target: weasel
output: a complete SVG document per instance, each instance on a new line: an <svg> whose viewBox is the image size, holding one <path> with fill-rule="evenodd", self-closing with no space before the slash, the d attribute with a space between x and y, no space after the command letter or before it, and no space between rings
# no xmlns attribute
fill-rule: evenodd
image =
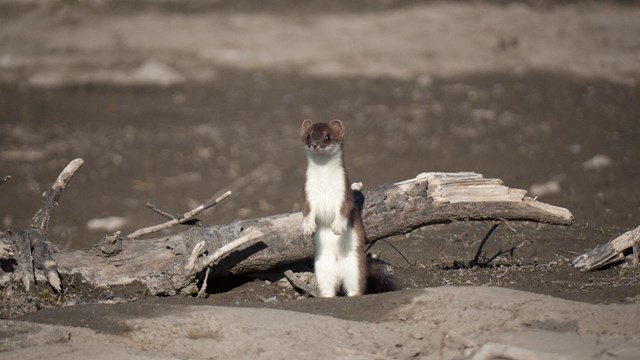
<svg viewBox="0 0 640 360"><path fill-rule="evenodd" d="M343 154L344 124L339 120L334 120L328 123L314 123L310 120L303 120L300 137L305 145L307 161L306 178L303 190L303 219L301 229L305 236L312 236L314 247L314 269L319 291L321 297L334 297L342 287L347 296L361 295L365 292L366 278L366 265L364 249L365 234L360 212L356 205L344 165Z"/></svg>

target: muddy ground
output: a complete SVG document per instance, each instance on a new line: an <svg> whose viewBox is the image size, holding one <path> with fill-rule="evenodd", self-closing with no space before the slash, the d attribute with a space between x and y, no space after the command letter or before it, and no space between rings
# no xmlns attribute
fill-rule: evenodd
<svg viewBox="0 0 640 360"><path fill-rule="evenodd" d="M70 3L1 2L0 43L5 51L0 60L0 175L12 178L0 186L0 216L3 230L25 227L39 205L40 197L68 161L79 156L86 162L65 192L51 224L48 238L61 249L90 247L104 235L119 229L129 231L163 220L144 206L149 201L175 212L184 212L224 189L232 189L233 197L201 216L208 225L298 210L305 158L297 134L302 119L343 119L347 129L345 159L351 178L369 188L406 179L424 171L474 171L503 180L509 187L526 189L542 201L570 209L576 218L572 227L520 223L502 224L493 234L483 252L484 257L521 245L495 260L488 269L455 269L454 262L472 259L491 223L460 223L432 226L374 245L370 251L392 265L397 292L352 299L311 299L302 297L281 281L277 273L216 281L207 299L149 297L137 289L89 289L74 283L61 301L44 293L37 303L46 308L17 318L30 322L89 328L100 333L127 335L140 329L111 318L153 317L198 305L221 312L216 306L273 308L334 317L348 321L393 324L402 305L416 304L423 288L433 288L449 296L524 297L577 311L560 322L533 328L585 336L586 330L574 324L584 309L624 309L637 319L640 270L621 264L588 274L571 268L571 258L637 226L640 215L640 91L640 27L636 21L640 8L626 4L519 2L491 5L481 2L360 2L302 6L279 2L254 8L246 2L188 2L186 8L171 2L86 2ZM451 307L450 314L430 329L451 329L477 342L444 351L438 335L430 335L417 353L426 358L462 358L496 332L446 323L451 316L489 310ZM408 358L413 345L383 344L379 356ZM5 300L1 317L15 318L21 311ZM8 335L0 350L22 351L14 337ZM86 300L130 304L54 306L50 304L83 304ZM636 350L637 331L619 332ZM168 353L180 357L206 357L173 349ZM575 355L576 346L568 340L559 347ZM107 217L117 217L117 229L105 226ZM476 286L492 286L527 291L509 292ZM603 331L616 334L615 326L603 321ZM362 353L340 352L335 354L356 359ZM545 320L563 317L550 308ZM218 338L189 332L188 338ZM153 345L142 354L159 354ZM554 296L551 300L530 293Z"/></svg>

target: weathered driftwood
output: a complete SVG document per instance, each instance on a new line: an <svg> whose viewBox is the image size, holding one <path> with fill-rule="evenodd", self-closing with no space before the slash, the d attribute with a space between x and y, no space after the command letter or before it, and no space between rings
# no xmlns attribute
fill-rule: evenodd
<svg viewBox="0 0 640 360"><path fill-rule="evenodd" d="M46 234L48 230L48 225L53 211L57 206L60 198L66 187L79 168L83 165L84 160L79 158L71 161L62 171L50 189L43 194L43 202L41 207L32 220L32 226L42 237L46 239Z"/></svg>
<svg viewBox="0 0 640 360"><path fill-rule="evenodd" d="M293 287L312 297L318 297L318 291L314 288L302 280L291 270L287 270L283 272L283 274Z"/></svg>
<svg viewBox="0 0 640 360"><path fill-rule="evenodd" d="M310 258L313 253L312 242L300 233L301 213L288 213L262 218L238 221L230 224L204 228L196 227L184 232L152 239L136 240L118 236L106 237L91 251L73 250L59 253L54 256L63 274L78 274L94 286L107 286L137 282L145 284L152 294L175 294L179 292L191 292L205 273L206 254L210 254L234 240L256 234L260 235L211 265L210 277L262 271ZM424 225L471 220L521 220L566 225L571 224L573 217L568 210L539 202L524 196L524 191L509 189L496 179L483 179L479 173L426 173L409 180L356 194L363 208L363 217L369 241L409 232ZM193 260L192 253L198 244L204 244L195 253L197 258ZM193 268L186 267L192 258Z"/></svg>
<svg viewBox="0 0 640 360"><path fill-rule="evenodd" d="M584 271L590 271L595 270L620 261L624 260L627 252L631 252L634 256L636 262L638 258L638 253L637 248L640 241L640 226L632 230L626 232L612 240L596 247L590 251L575 258L572 262L573 266Z"/></svg>
<svg viewBox="0 0 640 360"><path fill-rule="evenodd" d="M14 245L15 253L16 254L15 258L20 266L18 267L19 271L19 276L22 280L24 288L28 292L35 288L35 276L33 258L31 251L31 244L30 235L34 231L30 229L25 229L13 234L12 241Z"/></svg>
<svg viewBox="0 0 640 360"><path fill-rule="evenodd" d="M53 260L46 241L48 226L53 211L57 206L60 198L66 187L76 172L83 164L85 160L79 159L74 159L64 168L50 189L44 193L41 208L37 211L32 220L32 225L30 229L23 229L13 234L12 240L17 254L16 259L20 265L22 276L23 284L27 292L31 291L35 286L35 268L42 270L51 286L59 293L62 291L61 282L56 262Z"/></svg>

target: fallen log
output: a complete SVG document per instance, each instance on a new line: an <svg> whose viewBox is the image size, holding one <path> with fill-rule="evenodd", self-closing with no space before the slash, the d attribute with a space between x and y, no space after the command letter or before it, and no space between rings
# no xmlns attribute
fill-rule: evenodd
<svg viewBox="0 0 640 360"><path fill-rule="evenodd" d="M612 240L596 247L590 251L579 256L572 260L573 266L584 271L591 271L596 270L623 260L626 258L627 253L633 254L635 263L638 261L638 253L637 248L640 241L640 226L632 230L626 232Z"/></svg>
<svg viewBox="0 0 640 360"><path fill-rule="evenodd" d="M65 251L53 255L61 273L80 275L93 286L121 285L139 282L145 285L151 293L169 295L192 292L205 275L206 269L210 269L209 277L214 277L263 271L310 258L314 252L311 240L303 237L299 229L303 217L300 212L239 221L224 225L209 227L195 227L181 233L149 239L132 239L118 235L105 237L94 249ZM369 242L382 238L406 233L426 225L457 221L488 220L530 221L570 226L573 215L566 209L542 203L525 196L525 190L509 189L498 179L486 179L475 173L423 173L415 178L363 192L354 191L356 199L362 208L364 222ZM212 263L207 262L208 255L237 239L251 239L228 254Z"/></svg>

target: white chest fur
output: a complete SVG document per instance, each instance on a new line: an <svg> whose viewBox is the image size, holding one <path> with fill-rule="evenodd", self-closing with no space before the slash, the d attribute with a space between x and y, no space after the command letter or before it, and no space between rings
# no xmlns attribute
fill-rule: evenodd
<svg viewBox="0 0 640 360"><path fill-rule="evenodd" d="M329 226L334 220L344 201L346 188L346 179L341 154L338 152L328 157L324 156L320 159L318 155L312 154L308 154L308 164L306 174L305 192L314 216L318 226Z"/></svg>

